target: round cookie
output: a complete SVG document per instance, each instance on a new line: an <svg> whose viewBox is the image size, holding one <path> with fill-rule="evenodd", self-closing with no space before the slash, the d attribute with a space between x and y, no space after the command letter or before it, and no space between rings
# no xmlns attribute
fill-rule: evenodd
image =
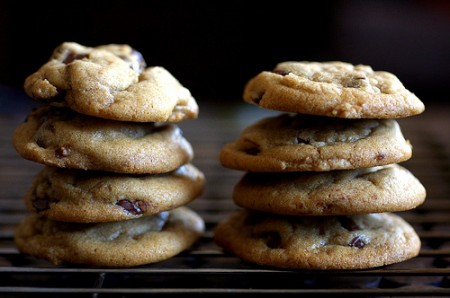
<svg viewBox="0 0 450 298"><path fill-rule="evenodd" d="M78 222L102 222L127 220L155 214L175 208L189 203L200 195L204 186L204 174L192 165L187 164L170 173L149 175L134 175L116 174L108 172L103 172L72 170L50 167L45 167L36 177L32 186L25 196L25 204L28 210L35 212L57 221Z"/></svg>
<svg viewBox="0 0 450 298"><path fill-rule="evenodd" d="M239 138L233 142L225 145L220 152L220 161L224 167L239 170L257 172L319 171L343 170L377 166L400 162L409 159L412 154L412 148L409 142L404 138L397 122L393 119L344 119L297 114L281 114L277 116L264 118L244 129Z"/></svg>
<svg viewBox="0 0 450 298"><path fill-rule="evenodd" d="M185 207L181 207L170 211L161 213L157 215L143 217L131 220L115 222L90 224L59 222L51 220L36 214L26 217L19 225L16 231L15 240L18 249L23 253L48 260L56 265L67 263L84 264L90 266L113 267L129 267L158 262L168 259L192 246L204 231L204 220L193 211Z"/></svg>
<svg viewBox="0 0 450 298"><path fill-rule="evenodd" d="M246 173L234 188L233 197L235 203L242 207L271 213L291 215L310 215L314 216L333 215L351 215L372 213L393 212L409 210L415 208L424 202L426 195L426 190L417 178L407 169L395 164L383 166L342 171L315 172L265 173Z"/></svg>
<svg viewBox="0 0 450 298"><path fill-rule="evenodd" d="M247 210L241 210L218 224L215 229L215 240L217 244L245 261L261 265L298 269L362 269L382 266L407 260L418 255L421 244L419 237L411 226L399 216L392 213L384 213L348 216L336 216L322 217L298 216L292 217L261 213L251 212Z"/></svg>
<svg viewBox="0 0 450 298"><path fill-rule="evenodd" d="M403 86L400 80L392 73L381 71L375 71L368 65L355 65L337 61L329 62L289 61L277 64L273 71L263 71L247 82L244 90L243 97L246 102L255 104L263 108L282 111L333 117L346 118L401 118L419 114L423 112L425 108L421 100Z"/></svg>
<svg viewBox="0 0 450 298"><path fill-rule="evenodd" d="M193 157L193 150L190 144L182 135L180 128L174 124L137 123L108 120L82 115L65 108L43 106L30 113L24 123L17 127L13 136L13 143L18 153L24 158L51 166L89 170L101 170L121 173L142 174L165 173L176 169L182 165L188 163Z"/></svg>
<svg viewBox="0 0 450 298"><path fill-rule="evenodd" d="M124 121L147 122L175 122L183 120L198 118L198 105L188 89L184 88L165 68L156 66L146 68L146 64L140 53L129 46L113 44L95 47L86 47L73 42L65 42L56 48L49 60L37 71L26 78L24 88L27 94L34 99L58 106L67 106L80 113L102 118Z"/></svg>

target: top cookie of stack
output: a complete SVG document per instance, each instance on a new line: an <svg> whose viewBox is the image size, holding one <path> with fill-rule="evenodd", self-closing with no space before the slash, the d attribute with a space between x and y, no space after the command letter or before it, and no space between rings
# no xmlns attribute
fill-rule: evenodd
<svg viewBox="0 0 450 298"><path fill-rule="evenodd" d="M263 108L289 112L351 119L366 118L375 118L379 119L408 117L422 113L424 109L424 104L414 94L407 90L396 76L388 72L382 71L374 71L369 65L354 65L343 62L284 62L278 64L273 71L263 71L249 81L244 90L244 101L256 104Z"/></svg>
<svg viewBox="0 0 450 298"><path fill-rule="evenodd" d="M86 47L73 42L66 42L55 49L49 61L41 67L38 71L26 78L24 86L26 93L34 99L48 103L55 106L66 106L82 114L108 119L123 121L144 122L175 122L183 120L196 118L198 114L198 106L188 89L184 88L168 71L161 67L146 67L145 61L140 53L129 46L113 44L95 47Z"/></svg>

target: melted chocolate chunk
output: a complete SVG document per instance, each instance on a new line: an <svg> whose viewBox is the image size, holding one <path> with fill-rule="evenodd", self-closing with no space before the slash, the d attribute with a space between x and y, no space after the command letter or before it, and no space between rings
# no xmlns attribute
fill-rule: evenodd
<svg viewBox="0 0 450 298"><path fill-rule="evenodd" d="M36 140L36 144L40 147L45 149L47 146L47 145L45 141L45 140L40 137L39 136Z"/></svg>
<svg viewBox="0 0 450 298"><path fill-rule="evenodd" d="M379 153L381 154L378 154L376 158L378 161L382 160L386 158L386 155L383 153Z"/></svg>
<svg viewBox="0 0 450 298"><path fill-rule="evenodd" d="M87 54L78 54L73 52L69 52L66 57L62 62L65 64L68 64L76 60L82 59L88 56Z"/></svg>
<svg viewBox="0 0 450 298"><path fill-rule="evenodd" d="M269 232L265 232L259 235L259 237L263 238L268 248L275 249L282 248L282 242L281 237L279 233L275 231L271 231Z"/></svg>
<svg viewBox="0 0 450 298"><path fill-rule="evenodd" d="M363 240L361 236L357 236L353 238L349 244L350 247L355 247L360 248L360 249L364 247L366 243Z"/></svg>
<svg viewBox="0 0 450 298"><path fill-rule="evenodd" d="M255 156L259 154L260 150L259 148L253 147L251 148L245 149L245 152L246 154Z"/></svg>
<svg viewBox="0 0 450 298"><path fill-rule="evenodd" d="M59 148L55 150L55 157L59 159L64 158L62 157L66 157L71 154L71 149L69 145L64 145Z"/></svg>
<svg viewBox="0 0 450 298"><path fill-rule="evenodd" d="M273 69L273 73L279 74L280 75L285 76L291 73L289 72L291 71L279 70L275 69L274 71Z"/></svg>
<svg viewBox="0 0 450 298"><path fill-rule="evenodd" d="M142 205L140 203L140 201L136 201L132 202L128 200L120 200L115 204L123 208L128 212L134 215L139 215L144 213L145 212L141 209Z"/></svg>

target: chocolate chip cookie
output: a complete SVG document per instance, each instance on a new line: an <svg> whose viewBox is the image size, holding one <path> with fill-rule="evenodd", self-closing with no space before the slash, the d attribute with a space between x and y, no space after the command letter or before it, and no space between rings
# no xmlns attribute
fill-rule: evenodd
<svg viewBox="0 0 450 298"><path fill-rule="evenodd" d="M224 146L220 153L220 161L224 167L239 170L257 172L319 171L343 170L377 166L400 162L409 159L412 154L412 148L409 142L404 138L397 122L393 119L344 119L297 114L288 114L284 113L277 116L264 118L245 128L237 140Z"/></svg>
<svg viewBox="0 0 450 298"><path fill-rule="evenodd" d="M215 230L215 240L217 244L246 261L260 265L298 269L363 269L382 266L407 260L418 255L421 244L419 237L410 225L397 215L390 213L381 213L364 215L319 217L315 216L278 216L271 214L240 210L219 224Z"/></svg>
<svg viewBox="0 0 450 298"><path fill-rule="evenodd" d="M277 64L273 71L263 71L250 80L245 87L243 97L246 102L255 104L263 108L282 111L343 118L400 118L421 114L425 108L421 100L415 95L404 87L402 83L394 74L383 71L375 71L368 65L355 65L337 61L329 62L289 61Z"/></svg>
<svg viewBox="0 0 450 298"><path fill-rule="evenodd" d="M32 186L25 196L25 204L30 211L35 212L57 221L78 222L102 222L127 220L150 215L173 209L189 203L200 195L204 186L204 174L191 164L187 164L170 173L147 175L134 175L116 174L108 172L73 170L50 167L45 167L36 177Z"/></svg>
<svg viewBox="0 0 450 298"><path fill-rule="evenodd" d="M181 129L173 123L140 123L109 120L83 115L66 108L61 108L42 106L30 113L25 122L18 126L14 132L13 143L18 153L26 159L51 166L88 170L98 170L134 174L146 174L163 173L172 171L192 160L193 156L193 150L190 144L182 135Z"/></svg>
<svg viewBox="0 0 450 298"><path fill-rule="evenodd" d="M306 215L322 216L327 215L351 215L372 213L393 212L409 210L415 208L424 202L426 195L426 189L413 174L405 168L395 164L383 166L342 171L316 172L262 173L246 173L234 188L233 197L235 203L242 207L272 213L301 216Z"/></svg>
<svg viewBox="0 0 450 298"><path fill-rule="evenodd" d="M127 45L112 44L95 47L88 47L72 42L64 42L56 48L48 61L37 71L26 78L24 88L27 94L36 100L58 106L66 106L80 113L102 118L124 121L147 122L175 122L188 119L195 119L198 115L198 105L188 89L184 87L165 68L157 66L147 67L142 55L134 49Z"/></svg>
<svg viewBox="0 0 450 298"><path fill-rule="evenodd" d="M57 265L66 263L83 264L90 266L115 267L129 267L158 262L168 259L188 248L204 233L204 222L195 212L184 206L176 209L158 214L125 221L102 223L79 223L57 222L36 214L29 215L19 224L15 236L15 241L19 251L40 258L46 259Z"/></svg>

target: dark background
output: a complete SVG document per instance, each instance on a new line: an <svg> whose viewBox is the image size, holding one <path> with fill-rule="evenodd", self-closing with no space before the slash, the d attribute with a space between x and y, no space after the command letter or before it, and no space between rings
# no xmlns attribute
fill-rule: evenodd
<svg viewBox="0 0 450 298"><path fill-rule="evenodd" d="M270 70L279 62L290 60L315 60L319 61L340 60L356 64L360 63L370 65L376 70L385 70L395 73L409 90L417 94L425 103L433 101L450 102L450 1L240 1L133 1L19 1L0 1L0 86L9 90L21 90L24 79L46 62L55 47L65 41L74 41L87 46L93 46L111 43L126 43L141 52L149 66L156 65L164 66L185 86L190 89L197 101L241 101L243 87L247 80L262 70Z"/></svg>

